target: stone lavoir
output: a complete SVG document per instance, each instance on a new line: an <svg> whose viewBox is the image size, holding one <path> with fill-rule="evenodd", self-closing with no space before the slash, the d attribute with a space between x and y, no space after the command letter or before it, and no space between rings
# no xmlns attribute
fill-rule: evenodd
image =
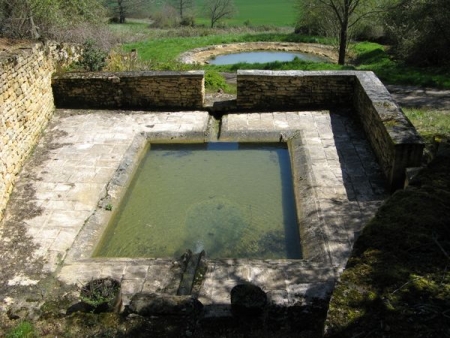
<svg viewBox="0 0 450 338"><path fill-rule="evenodd" d="M235 112L288 111L311 109L329 109L344 108L360 121L388 181L388 188L392 191L403 187L406 168L420 166L424 144L414 127L404 115L387 90L373 72L347 71L281 71L237 70L237 94ZM184 109L204 109L204 71L178 72L102 73L98 74L86 73L72 73L54 77L52 84L55 95L55 101L58 108L86 108L156 110Z"/></svg>
<svg viewBox="0 0 450 338"><path fill-rule="evenodd" d="M27 214L25 221L14 223L14 217L6 217L3 227L24 227L14 238L2 234L2 239L11 243L25 243L23 265L17 264L13 267L3 257L2 264L10 269L1 285L6 285L8 305L20 303L18 289L40 287L38 278L56 278L60 284L74 291L81 278L94 279L104 276L120 280L124 303L143 290L158 292L169 290L173 275L181 276L183 271L173 271L174 260L124 258L104 260L91 258L91 250L95 243L89 243L103 225L97 224L100 214L108 214L106 194L112 195L124 186L123 177L117 175L131 167L136 157L131 156L130 149L136 147L136 155L146 142L176 141L205 142L213 120L204 104L204 72L91 73L66 74L54 76L56 55L68 58L71 53L37 44L2 56L1 93L1 163L0 208L4 209L18 173L25 159L38 141L41 132L51 119L50 125L38 147L45 155L26 167L12 199L27 211L34 202L40 202L41 214ZM238 71L235 111L218 117L221 141L261 141L264 137L273 142L286 141L290 146L298 199L304 201L301 212L311 218L302 223L305 259L280 262L255 260L249 261L205 260L206 271L199 298L212 315L229 305L229 288L244 281L260 284L271 297L270 303L285 308L298 302L308 307L314 299L327 298L350 252L354 238L383 198L383 193L368 199L348 192L359 184L352 175L343 176L343 166L353 169L357 158L362 172L368 170L363 152L370 147L374 150L390 190L402 187L406 167L420 165L423 142L379 80L370 72ZM98 107L98 101L106 102L101 111L60 109L53 120L54 106L64 108L63 102L70 102L70 108ZM63 182L56 180L55 171L70 165L73 174ZM13 245L5 246L5 258L19 250ZM65 194L55 193L53 186L65 189ZM106 87L109 99L104 101L102 90ZM49 298L56 290L45 290ZM335 187L342 193L337 201ZM140 111L109 110L127 108ZM84 161L85 169L80 169L80 161ZM53 204L44 199L51 195ZM333 114L337 107L341 114ZM366 135L350 140L355 135Z"/></svg>

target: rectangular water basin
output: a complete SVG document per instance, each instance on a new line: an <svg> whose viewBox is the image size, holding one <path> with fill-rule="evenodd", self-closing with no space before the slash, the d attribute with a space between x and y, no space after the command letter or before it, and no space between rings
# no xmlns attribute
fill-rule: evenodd
<svg viewBox="0 0 450 338"><path fill-rule="evenodd" d="M195 144L151 144L138 168L129 188L94 253L93 257L125 257L178 258L188 249L197 252L205 250L207 258L302 259L289 152L285 143L226 143L218 142Z"/></svg>

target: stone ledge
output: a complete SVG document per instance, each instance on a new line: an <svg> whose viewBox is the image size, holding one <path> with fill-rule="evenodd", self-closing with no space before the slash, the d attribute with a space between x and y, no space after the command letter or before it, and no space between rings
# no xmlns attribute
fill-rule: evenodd
<svg viewBox="0 0 450 338"><path fill-rule="evenodd" d="M424 147L424 142L411 123L405 116L382 83L373 72L359 71L276 71L254 70L237 70L237 109L249 111L259 110L270 111L276 109L280 110L303 109L332 109L338 107L353 108L356 115L360 120L385 175L388 179L388 187L392 191L403 187L405 178L406 168L420 166Z"/></svg>

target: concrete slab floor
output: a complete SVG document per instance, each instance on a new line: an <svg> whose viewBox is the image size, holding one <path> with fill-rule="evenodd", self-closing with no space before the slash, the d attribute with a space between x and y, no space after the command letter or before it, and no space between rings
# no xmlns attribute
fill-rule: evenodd
<svg viewBox="0 0 450 338"><path fill-rule="evenodd" d="M174 261L170 259L91 259L90 255L105 225L102 221L107 213L104 209L104 200L108 198L120 198L120 188L126 186L120 173L132 166L145 140L157 142L173 142L177 141L203 142L209 139L211 117L204 111L160 113L141 112L57 110L38 145L19 176L0 228L0 270L3 277L0 286L0 307L5 311L9 306L23 304L23 290L41 285L43 280L54 278L60 283L74 286L72 292L76 293L79 287L94 278L111 277L121 280L125 306L133 294L140 291L163 292L172 281ZM355 238L386 197L382 175L363 133L351 116L327 111L227 114L222 118L220 141L287 141L291 152L296 198L305 260L260 261L256 260L226 260L208 261L208 268L198 298L210 310L207 315L219 315L213 305L228 305L230 288L244 281L252 282L273 296L271 301L282 306L307 301L315 297L328 297L337 276L344 267ZM43 300L36 300L36 306Z"/></svg>

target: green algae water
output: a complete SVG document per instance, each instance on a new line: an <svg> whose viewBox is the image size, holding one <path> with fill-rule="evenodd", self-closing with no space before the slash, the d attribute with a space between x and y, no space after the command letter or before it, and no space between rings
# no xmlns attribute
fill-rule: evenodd
<svg viewBox="0 0 450 338"><path fill-rule="evenodd" d="M207 258L301 259L301 251L292 180L289 154L285 144L271 144L223 143L219 142L200 144L151 144L115 216L110 223L95 253L94 257L129 257L178 258L188 249L197 252L205 250Z"/></svg>

